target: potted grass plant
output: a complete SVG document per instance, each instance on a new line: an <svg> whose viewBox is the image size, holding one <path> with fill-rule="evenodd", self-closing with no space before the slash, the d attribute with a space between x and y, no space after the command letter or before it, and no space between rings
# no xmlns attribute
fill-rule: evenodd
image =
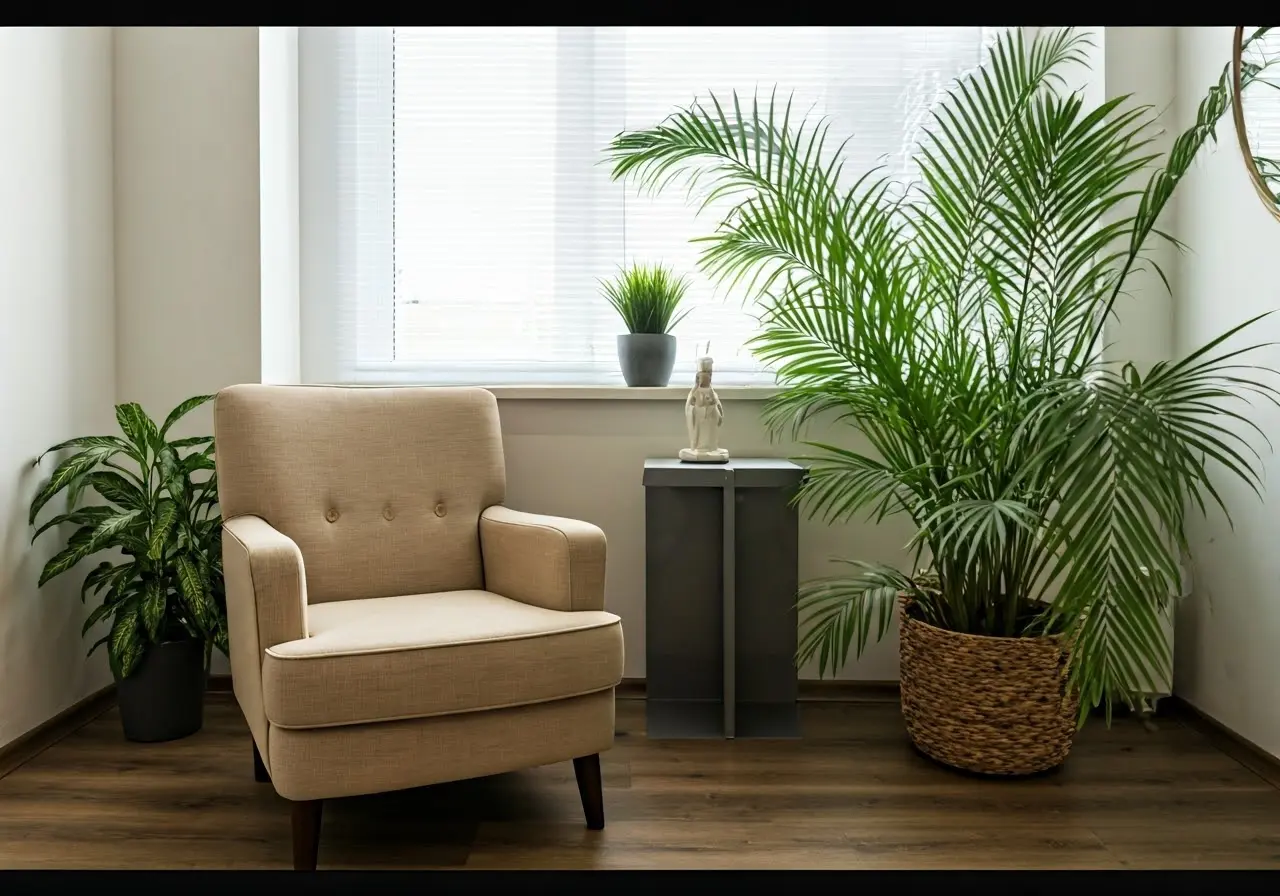
<svg viewBox="0 0 1280 896"><path fill-rule="evenodd" d="M199 396L180 403L158 427L136 402L116 406L116 417L123 435L78 437L51 447L36 463L51 453L75 449L55 467L30 504L30 524L34 526L43 509L59 494L67 495L67 510L39 524L32 538L71 527L67 544L46 563L38 581L40 586L78 567L84 559L107 554L84 578L80 597L102 594L102 602L89 615L83 627L86 635L100 620L110 620L109 632L90 647L89 654L105 644L118 691L118 701L125 738L141 742L172 740L199 731L203 720L203 702L212 648L228 650L213 437L168 438L173 425L214 396Z"/></svg>
<svg viewBox="0 0 1280 896"><path fill-rule="evenodd" d="M624 380L629 387L668 386L673 369L676 353L676 337L670 332L689 311L679 311L689 286L687 278L677 276L662 265L635 264L617 273L617 277L602 282L601 286L606 298L622 319L628 333L617 336L617 349Z"/></svg>
<svg viewBox="0 0 1280 896"><path fill-rule="evenodd" d="M939 99L914 158L921 180L907 192L875 173L848 180L823 121L808 120L776 97L697 103L651 128L620 134L608 148L614 177L656 190L681 180L708 195L733 196L735 205L703 243L703 269L729 284L744 283L763 314L753 351L776 369L782 390L766 409L773 432L800 434L816 416L860 430L870 451L814 443L801 499L809 514L830 522L905 517L914 531L910 567L847 560L846 573L802 585L800 661L816 658L825 676L901 619L901 697L907 732L920 751L951 767L998 775L1033 773L1061 764L1091 707L1142 704L1172 664L1162 622L1180 588L1185 516L1220 502L1213 479L1236 476L1259 490L1261 462L1248 443L1244 401L1277 399L1268 372L1248 368L1235 337L1255 321L1244 322L1186 355L1145 369L1104 361L1104 329L1122 309L1134 271L1156 267L1146 249L1163 238L1158 218L1230 103L1226 74L1201 102L1196 121L1163 156L1152 151L1158 111L1118 96L1093 109L1065 86L1064 70L1086 64L1087 37L1071 29L1043 30L1030 42L1015 28Z"/></svg>

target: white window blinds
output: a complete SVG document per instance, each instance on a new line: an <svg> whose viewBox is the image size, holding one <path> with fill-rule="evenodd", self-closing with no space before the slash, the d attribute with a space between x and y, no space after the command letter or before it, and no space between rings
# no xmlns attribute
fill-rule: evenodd
<svg viewBox="0 0 1280 896"><path fill-rule="evenodd" d="M618 131L654 125L676 108L708 95L794 94L794 108L831 117L833 135L854 135L846 148L851 178L878 164L902 178L930 104L952 79L977 64L995 29L979 27L414 27L300 29L300 149L302 204L302 343L304 378L311 382L483 384L621 384L614 343L621 324L601 295L597 282L631 261L666 263L691 278L691 313L678 325L679 370L691 369L696 344L710 342L720 384L772 382L743 346L755 330L755 317L739 296L723 293L696 270L697 247L688 242L715 227L717 208L697 217L681 191L649 199L610 181L601 150Z"/></svg>

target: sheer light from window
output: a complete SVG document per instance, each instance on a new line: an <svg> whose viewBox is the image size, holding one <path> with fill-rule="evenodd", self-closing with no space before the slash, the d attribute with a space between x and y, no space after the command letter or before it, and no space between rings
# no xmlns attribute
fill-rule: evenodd
<svg viewBox="0 0 1280 896"><path fill-rule="evenodd" d="M879 164L894 178L913 178L909 158L932 101L956 76L977 64L995 29L979 27L608 27L416 27L408 28L302 28L300 46L304 377L312 381L513 384L621 384L614 343L621 324L600 294L597 282L630 261L664 262L694 280L688 297L696 309L678 325L679 371L691 370L696 345L710 342L719 384L771 382L744 347L756 320L740 295L724 294L697 271L694 237L709 233L724 208L711 208L698 217L679 191L651 199L610 181L600 151L618 131L656 124L675 108L709 96L793 95L793 110L830 117L832 137L852 136L845 150L850 180Z"/></svg>

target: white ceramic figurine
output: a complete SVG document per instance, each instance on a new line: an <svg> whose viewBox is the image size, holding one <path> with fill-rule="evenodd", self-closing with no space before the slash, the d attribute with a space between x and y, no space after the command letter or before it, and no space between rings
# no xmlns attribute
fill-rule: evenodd
<svg viewBox="0 0 1280 896"><path fill-rule="evenodd" d="M693 463L726 463L729 459L729 452L718 445L719 433L724 414L721 403L712 386L713 359L708 356L699 357L694 386L686 399L685 414L689 447L681 450L678 455L681 461Z"/></svg>

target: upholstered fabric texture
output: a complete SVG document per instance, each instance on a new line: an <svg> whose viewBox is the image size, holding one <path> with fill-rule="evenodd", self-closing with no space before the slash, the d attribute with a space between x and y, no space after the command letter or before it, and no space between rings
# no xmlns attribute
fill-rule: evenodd
<svg viewBox="0 0 1280 896"><path fill-rule="evenodd" d="M609 750L614 737L614 693L611 689L579 697L487 712L468 713L380 724L303 730L272 728L269 765L275 790L289 800L334 798L397 790L533 767Z"/></svg>
<svg viewBox="0 0 1280 896"><path fill-rule="evenodd" d="M604 611L605 533L588 523L502 508L505 479L496 401L480 389L289 387L246 385L223 390L214 402L233 689L279 793L290 799L328 798L416 786L574 758L609 749L613 735L613 690L623 674L623 636L619 618Z"/></svg>
<svg viewBox="0 0 1280 896"><path fill-rule="evenodd" d="M262 673L266 717L276 726L295 728L327 727L509 707L609 689L621 679L623 652L620 619L604 611L561 612L524 604L480 590L335 602L311 607L311 637L267 647Z"/></svg>
<svg viewBox="0 0 1280 896"><path fill-rule="evenodd" d="M506 507L496 506L485 509L480 518L480 533L487 589L496 593L544 608L567 611L603 609L606 548L604 533L592 524L574 520L519 512Z"/></svg>
<svg viewBox="0 0 1280 896"><path fill-rule="evenodd" d="M258 629L258 604L251 566L251 548L233 531L239 521L224 522L223 547L223 561L226 592L229 597L227 609L229 648L233 690L259 751L264 758L267 754L269 725L263 705L261 670L263 652ZM262 602L268 606L275 602L267 599ZM252 523L257 518L241 518Z"/></svg>
<svg viewBox="0 0 1280 896"><path fill-rule="evenodd" d="M362 388L250 385L232 386L219 392L214 406L220 503L224 517L258 516L296 543L304 559L309 603L484 587L477 526L481 511L505 498L505 471L496 400L486 390L462 388Z"/></svg>

